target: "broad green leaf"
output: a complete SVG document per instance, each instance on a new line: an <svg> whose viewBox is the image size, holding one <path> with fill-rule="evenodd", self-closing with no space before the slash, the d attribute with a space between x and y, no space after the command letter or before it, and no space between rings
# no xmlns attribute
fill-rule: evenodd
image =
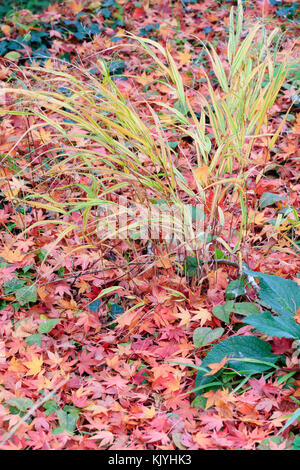
<svg viewBox="0 0 300 470"><path fill-rule="evenodd" d="M45 407L45 412L46 416L48 416L54 412L58 409L58 404L53 400L49 400L43 404L44 409Z"/></svg>
<svg viewBox="0 0 300 470"><path fill-rule="evenodd" d="M15 293L17 290L22 288L26 283L26 281L25 280L15 277L11 279L11 280L4 283L3 282L4 293L7 294Z"/></svg>
<svg viewBox="0 0 300 470"><path fill-rule="evenodd" d="M13 406L17 408L21 411L26 411L26 410L31 408L34 404L34 402L30 399L25 397L21 397L19 398L13 398L9 399L7 403L11 406Z"/></svg>
<svg viewBox="0 0 300 470"><path fill-rule="evenodd" d="M20 60L19 59L21 56L21 54L16 51L12 51L8 52L4 57L6 57L4 58L14 61Z"/></svg>
<svg viewBox="0 0 300 470"><path fill-rule="evenodd" d="M36 344L41 347L42 347L42 335L40 334L33 334L25 338L25 342L29 345L33 345Z"/></svg>
<svg viewBox="0 0 300 470"><path fill-rule="evenodd" d="M17 290L15 294L16 295L16 299L21 306L25 305L31 302L36 302L37 298L37 289L35 285L30 285L32 286L26 286L22 288Z"/></svg>
<svg viewBox="0 0 300 470"><path fill-rule="evenodd" d="M212 342L221 337L224 332L224 328L220 328L212 329L208 327L200 327L195 329L193 336L193 340L194 344L197 348L199 348Z"/></svg>
<svg viewBox="0 0 300 470"><path fill-rule="evenodd" d="M40 334L46 334L50 332L55 326L61 322L61 319L50 319L40 324L38 330Z"/></svg>
<svg viewBox="0 0 300 470"><path fill-rule="evenodd" d="M230 313L233 312L233 307L234 301L230 300L224 304L215 306L212 311L213 311L214 316L228 324L229 322Z"/></svg>
<svg viewBox="0 0 300 470"><path fill-rule="evenodd" d="M68 413L60 409L56 410L56 414L59 420L59 422L60 426L53 431L53 434L58 434L64 432L66 432L72 435L76 427L77 417L70 413Z"/></svg>
<svg viewBox="0 0 300 470"><path fill-rule="evenodd" d="M241 278L230 282L227 287L226 290L226 299L229 300L233 300L240 296L244 295L246 292L243 281Z"/></svg>
<svg viewBox="0 0 300 470"><path fill-rule="evenodd" d="M259 202L259 208L262 209L266 207L270 206L277 202L282 200L285 199L285 198L280 195L274 193L268 192L266 192L262 194L262 195Z"/></svg>
<svg viewBox="0 0 300 470"><path fill-rule="evenodd" d="M296 436L298 437L295 437L292 445L292 450L300 450L300 436Z"/></svg>
<svg viewBox="0 0 300 470"><path fill-rule="evenodd" d="M300 306L300 286L294 281L282 278L278 276L265 274L251 270L244 264L243 271L248 277L259 278L260 280L260 287L259 296L262 301L273 309L277 313L287 316L294 316Z"/></svg>
<svg viewBox="0 0 300 470"><path fill-rule="evenodd" d="M265 312L263 313L250 315L244 320L246 324L249 324L253 326L259 331L270 336L300 339L300 325L297 324L293 317L287 317L282 315L275 317L269 312Z"/></svg>
<svg viewBox="0 0 300 470"><path fill-rule="evenodd" d="M209 365L215 363L220 363L224 357L229 357L228 362L226 367L230 368L243 375L251 375L264 372L272 367L280 356L274 355L271 351L271 345L265 341L253 336L233 336L220 342L212 348L202 362L201 367L205 368ZM195 388L203 386L211 382L215 378L223 372L221 371L213 376L205 376L205 372L201 371L198 371L196 381ZM240 359L242 360L232 360L229 358Z"/></svg>
<svg viewBox="0 0 300 470"><path fill-rule="evenodd" d="M248 315L260 313L260 310L258 306L250 302L239 302L235 303L233 311L238 314L247 316Z"/></svg>

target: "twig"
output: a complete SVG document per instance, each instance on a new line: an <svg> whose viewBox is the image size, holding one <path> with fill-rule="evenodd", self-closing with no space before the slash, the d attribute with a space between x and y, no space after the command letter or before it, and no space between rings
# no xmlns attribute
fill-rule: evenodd
<svg viewBox="0 0 300 470"><path fill-rule="evenodd" d="M74 273L64 277L58 278L56 278L50 281L43 283L37 285L42 286L67 280L79 277L81 275L91 274L95 274L106 271L116 269L124 268L128 267L132 265L142 265L148 263L150 263L150 261L145 261L141 262L131 262L125 265L126 264L119 266L111 266L104 268L92 270L86 270Z"/></svg>
<svg viewBox="0 0 300 470"><path fill-rule="evenodd" d="M15 433L21 424L27 420L39 407L53 396L54 396L58 389L68 382L69 378L65 379L58 384L49 394L45 396L40 398L28 411L21 419L11 430L0 442L0 446L4 445Z"/></svg>

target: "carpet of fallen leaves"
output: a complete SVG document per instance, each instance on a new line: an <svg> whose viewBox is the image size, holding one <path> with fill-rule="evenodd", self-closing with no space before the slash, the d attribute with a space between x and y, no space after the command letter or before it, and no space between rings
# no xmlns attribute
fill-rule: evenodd
<svg viewBox="0 0 300 470"><path fill-rule="evenodd" d="M199 326L221 327L220 321L212 315L212 307L224 301L224 292L229 281L236 278L236 269L225 266L213 266L205 282L197 286L176 272L167 254L162 252L155 262L149 262L146 251L137 246L134 259L144 262L125 269L132 246L123 241L75 251L80 242L73 233L58 241L60 227L50 223L30 230L27 236L19 237L20 232L34 223L52 218L46 209L16 210L13 200L30 182L13 177L13 171L3 165L1 185L2 199L0 214L0 261L6 263L0 272L1 299L0 322L1 346L0 377L0 422L2 449L190 449L257 449L266 438L274 436L286 421L286 416L298 407L291 397L300 398L299 379L294 381L294 387L287 387L277 379L298 364L289 340L269 338L274 352L286 355L286 368L268 378L253 378L237 393L222 390L205 392L206 408L192 406L194 395L186 393L195 386L195 375L185 366L171 363L175 361L201 365L201 359L193 344L193 330ZM186 83L188 96L196 111L204 70L210 64L201 62L202 45L194 39L216 43L220 54L224 48L225 23L231 3L209 0L193 3L164 0L137 2L122 0L112 2L95 15L92 2L74 1L56 4L34 15L23 10L17 22L1 25L5 40L22 36L22 24L48 24L51 38L46 62L68 54L70 61L91 69L97 57L125 61L124 75L139 77L115 80L119 88L137 106L143 106L143 93L154 100L158 91L161 101L172 103L174 99L166 86L154 81L156 72L149 58L132 52L126 39L117 36L124 30L147 37L156 37L163 45L168 40L172 54ZM296 280L300 267L295 248L287 237L288 226L276 231L269 221L276 218L280 209L289 206L299 212L299 160L297 156L300 116L295 105L289 113L295 117L287 121L274 150L268 154L263 138L254 148L257 171L269 164L269 170L257 181L254 176L249 183L249 196L255 203L265 191L269 191L283 197L272 205L254 213L256 227L245 242L243 255L251 268ZM3 156L10 150L18 165L28 164L21 156L29 149L51 145L51 136L32 131L30 140L15 144L26 129L24 119L19 116L4 116L0 123L0 151ZM246 6L245 19L250 23L259 17L264 19L267 28L281 26L285 19L275 14L275 6L266 1L258 1ZM91 39L79 39L70 31L67 40L56 26L62 20L75 21L79 14L84 24L97 23L103 30ZM291 104L295 89L284 89L271 111L268 132L274 132ZM4 84L12 73L21 74L22 61L1 59L0 78ZM110 4L122 7L122 25L109 25ZM71 198L67 177L62 174L59 186L67 188L56 191L57 201ZM234 331L235 316L227 327L224 337L234 334L255 334L250 326ZM25 303L19 289L34 281L38 291ZM284 39L288 49L295 39L295 24L288 21ZM289 449L289 428L280 442L268 441L271 449ZM100 292L117 283L124 289L93 302ZM182 141L182 169L186 163L186 155L192 155L191 143ZM28 420L20 422L21 418L33 406L40 403ZM126 314L121 314L142 300L145 305ZM80 215L74 211L67 219L77 222ZM36 186L43 192L43 176ZM17 429L9 439L4 438L17 425ZM45 261L43 255L56 243ZM173 289L182 293L182 297L172 295ZM81 177L80 183L87 184L86 177ZM52 319L52 329L46 327Z"/></svg>

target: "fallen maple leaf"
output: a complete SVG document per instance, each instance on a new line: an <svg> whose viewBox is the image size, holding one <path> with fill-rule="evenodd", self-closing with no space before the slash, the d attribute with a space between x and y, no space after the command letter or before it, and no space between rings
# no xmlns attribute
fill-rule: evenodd
<svg viewBox="0 0 300 470"><path fill-rule="evenodd" d="M11 28L9 25L5 24L4 23L1 27L1 29L4 34L4 35L8 36L10 34Z"/></svg>
<svg viewBox="0 0 300 470"><path fill-rule="evenodd" d="M74 0L69 4L72 11L74 15L76 15L82 11L83 9L84 8L82 3L81 2L77 2Z"/></svg>
<svg viewBox="0 0 300 470"><path fill-rule="evenodd" d="M43 360L42 356L38 357L39 356L33 356L31 361L25 362L24 361L25 366L29 369L26 375L37 375L41 371L42 363L43 365Z"/></svg>
<svg viewBox="0 0 300 470"><path fill-rule="evenodd" d="M186 49L185 48L183 52L178 52L177 57L179 59L179 63L181 66L188 65L189 65L191 60L192 54Z"/></svg>
<svg viewBox="0 0 300 470"><path fill-rule="evenodd" d="M193 440L198 444L201 449L207 449L210 445L211 447L211 440L208 434L207 433L199 432L197 434L193 436Z"/></svg>
<svg viewBox="0 0 300 470"><path fill-rule="evenodd" d="M207 368L208 366L211 370L211 371L203 375L208 376L213 375L223 368L228 361L229 358L226 356L218 363L213 363L208 365Z"/></svg>
<svg viewBox="0 0 300 470"><path fill-rule="evenodd" d="M3 249L0 253L0 257L1 257L6 261L10 263L20 262L24 259L26 255L21 253L20 250L20 248L15 249L11 249L6 246L5 245L4 251Z"/></svg>
<svg viewBox="0 0 300 470"><path fill-rule="evenodd" d="M202 186L206 186L207 184L209 171L209 167L206 165L201 166L203 167L199 167L193 170L193 173L195 178L197 182L200 182Z"/></svg>

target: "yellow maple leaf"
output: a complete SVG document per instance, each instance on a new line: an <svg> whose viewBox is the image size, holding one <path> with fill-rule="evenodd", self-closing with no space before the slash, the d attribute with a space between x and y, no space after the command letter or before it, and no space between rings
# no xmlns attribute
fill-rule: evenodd
<svg viewBox="0 0 300 470"><path fill-rule="evenodd" d="M203 326L207 321L211 320L212 315L210 311L208 309L200 307L197 308L199 309L191 311L192 315L192 319L190 320L195 321L200 320L200 326Z"/></svg>
<svg viewBox="0 0 300 470"><path fill-rule="evenodd" d="M189 325L191 320L191 316L189 311L186 309L182 308L179 306L180 313L179 311L175 316L181 320L179 324L179 326Z"/></svg>
<svg viewBox="0 0 300 470"><path fill-rule="evenodd" d="M180 66L189 65L192 55L187 49L183 49L185 50L182 52L178 52L177 57L177 58L179 61Z"/></svg>
<svg viewBox="0 0 300 470"><path fill-rule="evenodd" d="M50 132L45 130L44 128L40 128L39 130L35 131L33 131L33 134L36 138L44 143L45 143L49 142L52 138L52 136Z"/></svg>
<svg viewBox="0 0 300 470"><path fill-rule="evenodd" d="M37 375L41 371L42 363L43 365L43 360L42 356L38 357L39 356L32 356L32 360L27 362L24 362L25 366L29 369L26 375Z"/></svg>
<svg viewBox="0 0 300 470"><path fill-rule="evenodd" d="M97 415L102 413L103 414L108 415L108 410L109 409L103 406L92 403L87 405L86 408L89 411L93 413L91 414Z"/></svg>

